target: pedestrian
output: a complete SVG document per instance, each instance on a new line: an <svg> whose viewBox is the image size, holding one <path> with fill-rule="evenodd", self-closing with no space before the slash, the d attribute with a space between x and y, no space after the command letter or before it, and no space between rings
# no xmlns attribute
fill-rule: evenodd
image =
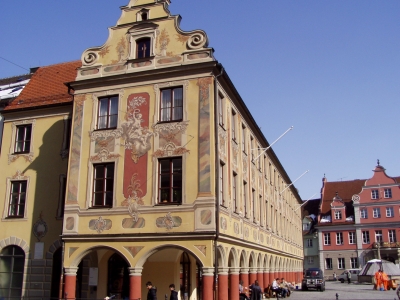
<svg viewBox="0 0 400 300"><path fill-rule="evenodd" d="M351 280L351 272L349 271L347 271L347 276L348 284L350 284Z"/></svg>
<svg viewBox="0 0 400 300"><path fill-rule="evenodd" d="M337 276L335 272L334 271L333 276L334 281L337 281Z"/></svg>
<svg viewBox="0 0 400 300"><path fill-rule="evenodd" d="M171 292L170 299L171 300L178 300L178 294L175 290L175 286L174 284L170 284L169 287Z"/></svg>
<svg viewBox="0 0 400 300"><path fill-rule="evenodd" d="M249 300L249 299L245 292L245 288L243 286L244 283L243 280L240 280L239 283L239 300Z"/></svg>
<svg viewBox="0 0 400 300"><path fill-rule="evenodd" d="M147 300L157 300L157 296L156 294L157 290L155 286L154 288L152 284L149 280L146 284L146 288L148 289Z"/></svg>
<svg viewBox="0 0 400 300"><path fill-rule="evenodd" d="M251 293L251 300L261 300L262 298L262 291L259 285L259 284L258 280L255 280L254 284L251 285L250 288L252 292Z"/></svg>

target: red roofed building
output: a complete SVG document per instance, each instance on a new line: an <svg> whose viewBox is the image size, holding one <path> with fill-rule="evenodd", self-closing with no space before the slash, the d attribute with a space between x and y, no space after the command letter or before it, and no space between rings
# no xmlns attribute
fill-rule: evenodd
<svg viewBox="0 0 400 300"><path fill-rule="evenodd" d="M399 260L399 251L400 245L397 241L398 230L392 224L400 221L399 208L400 193L398 179L387 176L383 167L378 164L374 171L373 177L367 180L359 180L330 182L324 177L321 192L321 205L317 228L318 230L320 267L324 269L326 276L332 276L334 272L338 275L347 269L361 268L368 260L380 257L395 262Z"/></svg>

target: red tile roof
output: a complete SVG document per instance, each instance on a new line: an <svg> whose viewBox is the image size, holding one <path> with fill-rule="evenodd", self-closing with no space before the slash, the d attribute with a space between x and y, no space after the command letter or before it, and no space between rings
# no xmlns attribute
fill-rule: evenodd
<svg viewBox="0 0 400 300"><path fill-rule="evenodd" d="M19 96L6 107L5 110L14 110L33 107L58 104L72 102L73 98L72 96L68 94L68 88L63 83L74 81L77 74L77 68L81 67L81 61L72 61L74 62L69 62L52 65L39 68L33 75L31 79Z"/></svg>

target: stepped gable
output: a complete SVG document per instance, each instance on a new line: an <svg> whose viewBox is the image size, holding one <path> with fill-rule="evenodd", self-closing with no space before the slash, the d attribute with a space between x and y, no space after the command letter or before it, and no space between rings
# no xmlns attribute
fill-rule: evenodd
<svg viewBox="0 0 400 300"><path fill-rule="evenodd" d="M69 82L74 80L76 76L77 70L81 65L81 61L73 61L42 67L40 67L33 75L30 81L23 90L20 95L5 108L5 111L15 110L41 106L55 105L63 103L72 102L73 96L68 93L68 88L64 83Z"/></svg>

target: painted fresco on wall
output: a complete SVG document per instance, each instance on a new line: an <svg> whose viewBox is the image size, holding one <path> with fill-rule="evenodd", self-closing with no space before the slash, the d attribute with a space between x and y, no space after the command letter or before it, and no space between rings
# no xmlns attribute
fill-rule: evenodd
<svg viewBox="0 0 400 300"><path fill-rule="evenodd" d="M74 97L75 107L73 127L72 142L70 161L69 179L68 190L68 195L66 205L71 204L77 204L77 198L79 178L79 172L81 152L82 130L83 115L84 103L86 99L84 95L77 95Z"/></svg>
<svg viewBox="0 0 400 300"><path fill-rule="evenodd" d="M199 137L199 192L205 194L211 194L211 184L210 161L210 90L210 86L212 83L212 78L210 77L198 79L199 93Z"/></svg>
<svg viewBox="0 0 400 300"><path fill-rule="evenodd" d="M122 203L123 206L127 206L129 214L131 215L135 222L138 220L138 210L140 205L143 205L143 198L146 194L147 188L147 160L148 156L147 152L151 149L151 138L154 134L149 129L149 101L150 97L148 93L138 93L129 95L127 101L127 112L125 118L125 122L121 124L120 136L124 141L123 146L125 147L124 170L124 176L123 191L125 199Z"/></svg>
<svg viewBox="0 0 400 300"><path fill-rule="evenodd" d="M181 155L190 152L189 150L185 148L182 144L182 136L185 132L188 126L188 122L184 122L172 123L165 123L157 124L153 125L154 134L158 137L158 144L160 148L155 151L153 155L155 157L160 157L177 155Z"/></svg>

